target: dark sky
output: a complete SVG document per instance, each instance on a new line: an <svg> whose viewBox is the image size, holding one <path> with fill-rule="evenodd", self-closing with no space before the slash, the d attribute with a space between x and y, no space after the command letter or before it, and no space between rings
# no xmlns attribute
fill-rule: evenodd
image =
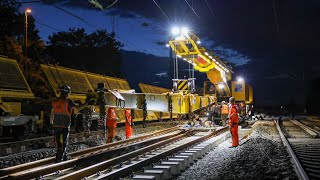
<svg viewBox="0 0 320 180"><path fill-rule="evenodd" d="M124 50L129 51L126 55L123 69L131 81L129 76L143 72L146 82L160 85L169 79L165 75L169 59L169 50L157 44L160 42L166 42L173 26L185 26L194 31L201 39L204 46L213 51L224 59L237 64L235 76L242 75L254 88L255 102L259 104L276 104L285 103L292 99L298 102L303 102L304 96L309 90L309 85L312 79L319 76L320 66L320 0L267 0L263 1L249 0L154 0L120 0L111 8L105 11L95 8L86 0L62 0L52 4L36 3L23 4L21 11L28 7L33 9L32 14L37 22L41 37L46 40L48 35L61 30L66 30L71 27L83 27L89 32L102 28L110 31L114 30L119 40L125 44ZM64 12L61 8L77 16L78 18ZM138 65L134 68L127 66L132 63ZM202 81L205 76L201 76L197 80ZM131 51L141 52L133 55ZM154 58L155 64L151 63ZM146 68L149 74L145 73Z"/></svg>

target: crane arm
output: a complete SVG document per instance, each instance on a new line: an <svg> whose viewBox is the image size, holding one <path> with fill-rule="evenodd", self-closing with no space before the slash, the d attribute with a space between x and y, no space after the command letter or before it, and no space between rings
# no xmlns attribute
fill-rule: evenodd
<svg viewBox="0 0 320 180"><path fill-rule="evenodd" d="M226 96L231 96L230 90L228 86L227 81L231 80L232 71L220 60L218 56L214 55L214 53L208 51L200 45L200 40L194 33L189 31L190 32L181 32L178 36L174 37L169 40L169 44L171 48L176 55L189 63L193 65L194 69L200 72L205 72L209 80L216 86L219 84L224 84L224 91ZM216 88L219 94L224 94L222 89Z"/></svg>

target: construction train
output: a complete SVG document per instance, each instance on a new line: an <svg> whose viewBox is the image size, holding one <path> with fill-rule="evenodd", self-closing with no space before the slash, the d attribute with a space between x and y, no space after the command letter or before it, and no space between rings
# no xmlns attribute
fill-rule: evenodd
<svg viewBox="0 0 320 180"><path fill-rule="evenodd" d="M253 103L252 87L242 81L231 81L231 87L232 91L230 91L227 81L231 80L231 75L232 71L226 67L224 63L216 56L212 53L207 51L197 43L199 39L193 32L182 32L177 34L174 38L169 40L169 44L176 56L192 64L195 70L206 72L210 82L204 82L204 89L203 94L196 94L195 89L195 78L184 79L174 78L172 90L144 84L139 84L142 93L137 93L130 88L129 84L126 80L58 66L41 64L41 69L49 84L54 96L59 97L59 87L65 84L71 86L72 92L69 99L82 103L86 101L91 103L80 112L74 112L75 126L76 130L86 130L90 129L97 130L99 126L103 126L104 119L102 111L109 107L114 107L120 123L125 123L124 111L126 107L134 110L134 121L149 121L167 119L174 119L188 115L188 119L192 119L209 107L217 103L219 99L234 96L238 102L249 104ZM5 136L13 133L20 135L26 132L34 132L41 131L49 126L50 99L45 101L49 103L39 103L30 88L16 60L0 56L0 134Z"/></svg>

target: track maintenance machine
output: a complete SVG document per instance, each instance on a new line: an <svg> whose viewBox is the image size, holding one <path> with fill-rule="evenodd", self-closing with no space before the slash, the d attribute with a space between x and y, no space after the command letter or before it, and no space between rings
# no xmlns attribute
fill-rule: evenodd
<svg viewBox="0 0 320 180"><path fill-rule="evenodd" d="M174 28L172 31L172 35L167 46L171 47L172 51L176 54L176 59L180 58L189 63L192 64L194 69L200 72L205 72L207 76L210 81L204 82L204 96L212 95L216 97L218 101L225 100L231 96L235 97L235 98L238 103L253 104L253 99L252 88L249 84L245 83L244 79L240 78L237 80L231 82L231 92L229 88L228 81L232 80L232 71L225 63L221 61L219 57L212 52L208 51L203 47L201 46L201 42L199 38L191 31L186 28ZM174 84L173 88L177 91L183 91L183 86L179 85L186 80L180 79L173 79ZM187 80L189 84L193 85L191 89L191 93L195 92L194 91L194 85L195 78L193 77Z"/></svg>

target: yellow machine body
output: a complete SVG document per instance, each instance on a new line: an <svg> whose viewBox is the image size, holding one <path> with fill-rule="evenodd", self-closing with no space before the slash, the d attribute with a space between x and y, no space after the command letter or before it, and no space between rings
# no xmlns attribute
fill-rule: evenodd
<svg viewBox="0 0 320 180"><path fill-rule="evenodd" d="M0 108L5 112L10 114L11 115L17 115L21 114L21 102L19 102L19 100L26 99L33 99L35 98L18 64L16 60L15 60L0 56Z"/></svg>
<svg viewBox="0 0 320 180"><path fill-rule="evenodd" d="M71 86L71 91L70 98L73 100L80 100L84 102L89 92L91 92L91 96L96 96L95 90L96 90L98 83L104 83L106 89L113 90L124 91L131 90L129 84L126 80L87 72L59 66L47 65L41 65L41 66L54 92L58 98L60 94L58 88L65 84ZM118 118L119 118L121 123L123 123L126 121L125 116L125 109L121 107L117 107L115 110ZM135 117L134 121L143 121L143 113L141 109L135 109ZM149 111L146 120L157 120L158 116L155 112ZM115 107L116 101L112 94L110 97L107 94L106 96L111 103L109 106ZM98 113L99 111L99 106L91 106L92 110Z"/></svg>
<svg viewBox="0 0 320 180"><path fill-rule="evenodd" d="M247 104L252 104L253 102L253 95L252 86L244 82L233 81L231 82L232 94L233 96L236 100L237 101L245 102Z"/></svg>

